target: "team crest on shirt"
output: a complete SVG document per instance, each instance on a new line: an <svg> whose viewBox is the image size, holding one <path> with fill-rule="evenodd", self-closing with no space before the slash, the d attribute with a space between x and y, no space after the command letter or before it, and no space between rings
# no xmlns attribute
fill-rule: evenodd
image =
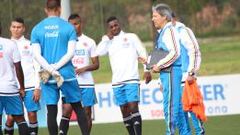
<svg viewBox="0 0 240 135"><path fill-rule="evenodd" d="M22 52L22 55L25 56L31 55L30 54L29 46L28 45L24 45Z"/></svg>
<svg viewBox="0 0 240 135"><path fill-rule="evenodd" d="M0 44L0 58L3 58L3 45Z"/></svg>
<svg viewBox="0 0 240 135"><path fill-rule="evenodd" d="M123 39L123 46L124 48L128 48L130 44L129 43L127 38L125 36Z"/></svg>
<svg viewBox="0 0 240 135"><path fill-rule="evenodd" d="M85 42L84 41L83 46L87 47L89 45Z"/></svg>

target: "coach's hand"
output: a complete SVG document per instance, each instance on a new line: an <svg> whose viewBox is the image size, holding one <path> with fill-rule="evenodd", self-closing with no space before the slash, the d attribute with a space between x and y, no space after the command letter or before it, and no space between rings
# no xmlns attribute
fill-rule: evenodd
<svg viewBox="0 0 240 135"><path fill-rule="evenodd" d="M195 79L196 79L195 76L188 75L187 80L189 84L192 84Z"/></svg>
<svg viewBox="0 0 240 135"><path fill-rule="evenodd" d="M153 73L159 73L160 71L160 67L156 66L158 65L153 65L152 70Z"/></svg>
<svg viewBox="0 0 240 135"><path fill-rule="evenodd" d="M146 85L147 84L152 80L152 77L150 72L144 72L144 77Z"/></svg>

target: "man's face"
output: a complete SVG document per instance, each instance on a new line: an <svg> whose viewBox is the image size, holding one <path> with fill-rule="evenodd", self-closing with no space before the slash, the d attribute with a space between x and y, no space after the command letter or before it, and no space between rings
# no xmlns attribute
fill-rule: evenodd
<svg viewBox="0 0 240 135"><path fill-rule="evenodd" d="M25 31L25 29L24 24L14 21L11 23L10 30L11 34L11 38L12 37L16 39L18 39L22 36Z"/></svg>
<svg viewBox="0 0 240 135"><path fill-rule="evenodd" d="M110 21L108 24L108 31L114 36L118 35L120 33L121 29L120 25L118 21L119 20L112 20L114 21Z"/></svg>
<svg viewBox="0 0 240 135"><path fill-rule="evenodd" d="M72 19L68 21L74 26L76 31L78 35L81 34L81 22L79 18L74 18L76 19Z"/></svg>
<svg viewBox="0 0 240 135"><path fill-rule="evenodd" d="M161 16L158 12L154 11L153 10L152 16L152 20L156 29L160 29L164 27L164 24L166 20L166 17L165 16Z"/></svg>

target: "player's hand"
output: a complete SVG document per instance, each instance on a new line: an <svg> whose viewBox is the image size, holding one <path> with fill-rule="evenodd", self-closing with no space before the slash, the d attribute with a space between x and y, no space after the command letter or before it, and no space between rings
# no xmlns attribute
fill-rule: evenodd
<svg viewBox="0 0 240 135"><path fill-rule="evenodd" d="M43 69L44 70L40 70L39 73L39 77L40 79L43 83L47 83L51 75L48 71Z"/></svg>
<svg viewBox="0 0 240 135"><path fill-rule="evenodd" d="M25 95L25 89L24 88L20 88L19 91L20 96L23 98Z"/></svg>
<svg viewBox="0 0 240 135"><path fill-rule="evenodd" d="M80 74L87 71L86 70L85 68L76 68L75 71L78 76Z"/></svg>
<svg viewBox="0 0 240 135"><path fill-rule="evenodd" d="M138 61L143 64L147 64L147 60L141 57L138 57Z"/></svg>
<svg viewBox="0 0 240 135"><path fill-rule="evenodd" d="M147 84L152 80L152 77L150 72L144 72L144 77L146 85Z"/></svg>
<svg viewBox="0 0 240 135"><path fill-rule="evenodd" d="M189 84L192 84L196 78L194 76L188 75L187 80Z"/></svg>
<svg viewBox="0 0 240 135"><path fill-rule="evenodd" d="M41 90L39 89L35 89L33 95L33 99L36 103L37 102L40 100L41 94Z"/></svg>
<svg viewBox="0 0 240 135"><path fill-rule="evenodd" d="M153 65L152 69L153 73L159 73L160 71L160 67L156 66L158 65Z"/></svg>
<svg viewBox="0 0 240 135"><path fill-rule="evenodd" d="M60 73L59 72L54 70L52 73L51 73L55 80L56 80L58 88L59 87L61 87L64 81L64 80Z"/></svg>

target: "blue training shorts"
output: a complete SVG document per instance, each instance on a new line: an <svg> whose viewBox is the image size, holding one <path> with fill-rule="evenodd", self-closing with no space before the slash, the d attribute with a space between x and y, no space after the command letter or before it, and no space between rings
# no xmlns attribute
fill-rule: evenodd
<svg viewBox="0 0 240 135"><path fill-rule="evenodd" d="M32 112L37 111L41 109L40 107L40 103L39 102L35 102L33 99L34 89L32 90L28 90L25 92L25 96L23 100L24 102L25 107L27 111L28 112Z"/></svg>
<svg viewBox="0 0 240 135"><path fill-rule="evenodd" d="M18 95L19 96L0 96L0 115L2 115L3 111L4 109L6 113L8 115L23 115L24 113L22 98Z"/></svg>
<svg viewBox="0 0 240 135"><path fill-rule="evenodd" d="M82 98L82 103L84 107L92 106L97 103L97 100L95 90L94 88L80 88L80 90Z"/></svg>
<svg viewBox="0 0 240 135"><path fill-rule="evenodd" d="M113 89L115 101L116 104L120 106L130 102L137 102L135 101L139 102L140 97L139 96L139 88L140 88L138 83L128 83L130 84L125 84L121 85L118 87L114 87Z"/></svg>
<svg viewBox="0 0 240 135"><path fill-rule="evenodd" d="M57 105L60 95L59 90L61 90L63 95L65 96L65 102L68 103L73 103L80 102L81 100L81 94L80 94L77 80L71 80L73 81L64 82L62 86L59 88L58 89L57 84L52 84L48 83L44 84L41 84L43 99L47 106L48 105Z"/></svg>

